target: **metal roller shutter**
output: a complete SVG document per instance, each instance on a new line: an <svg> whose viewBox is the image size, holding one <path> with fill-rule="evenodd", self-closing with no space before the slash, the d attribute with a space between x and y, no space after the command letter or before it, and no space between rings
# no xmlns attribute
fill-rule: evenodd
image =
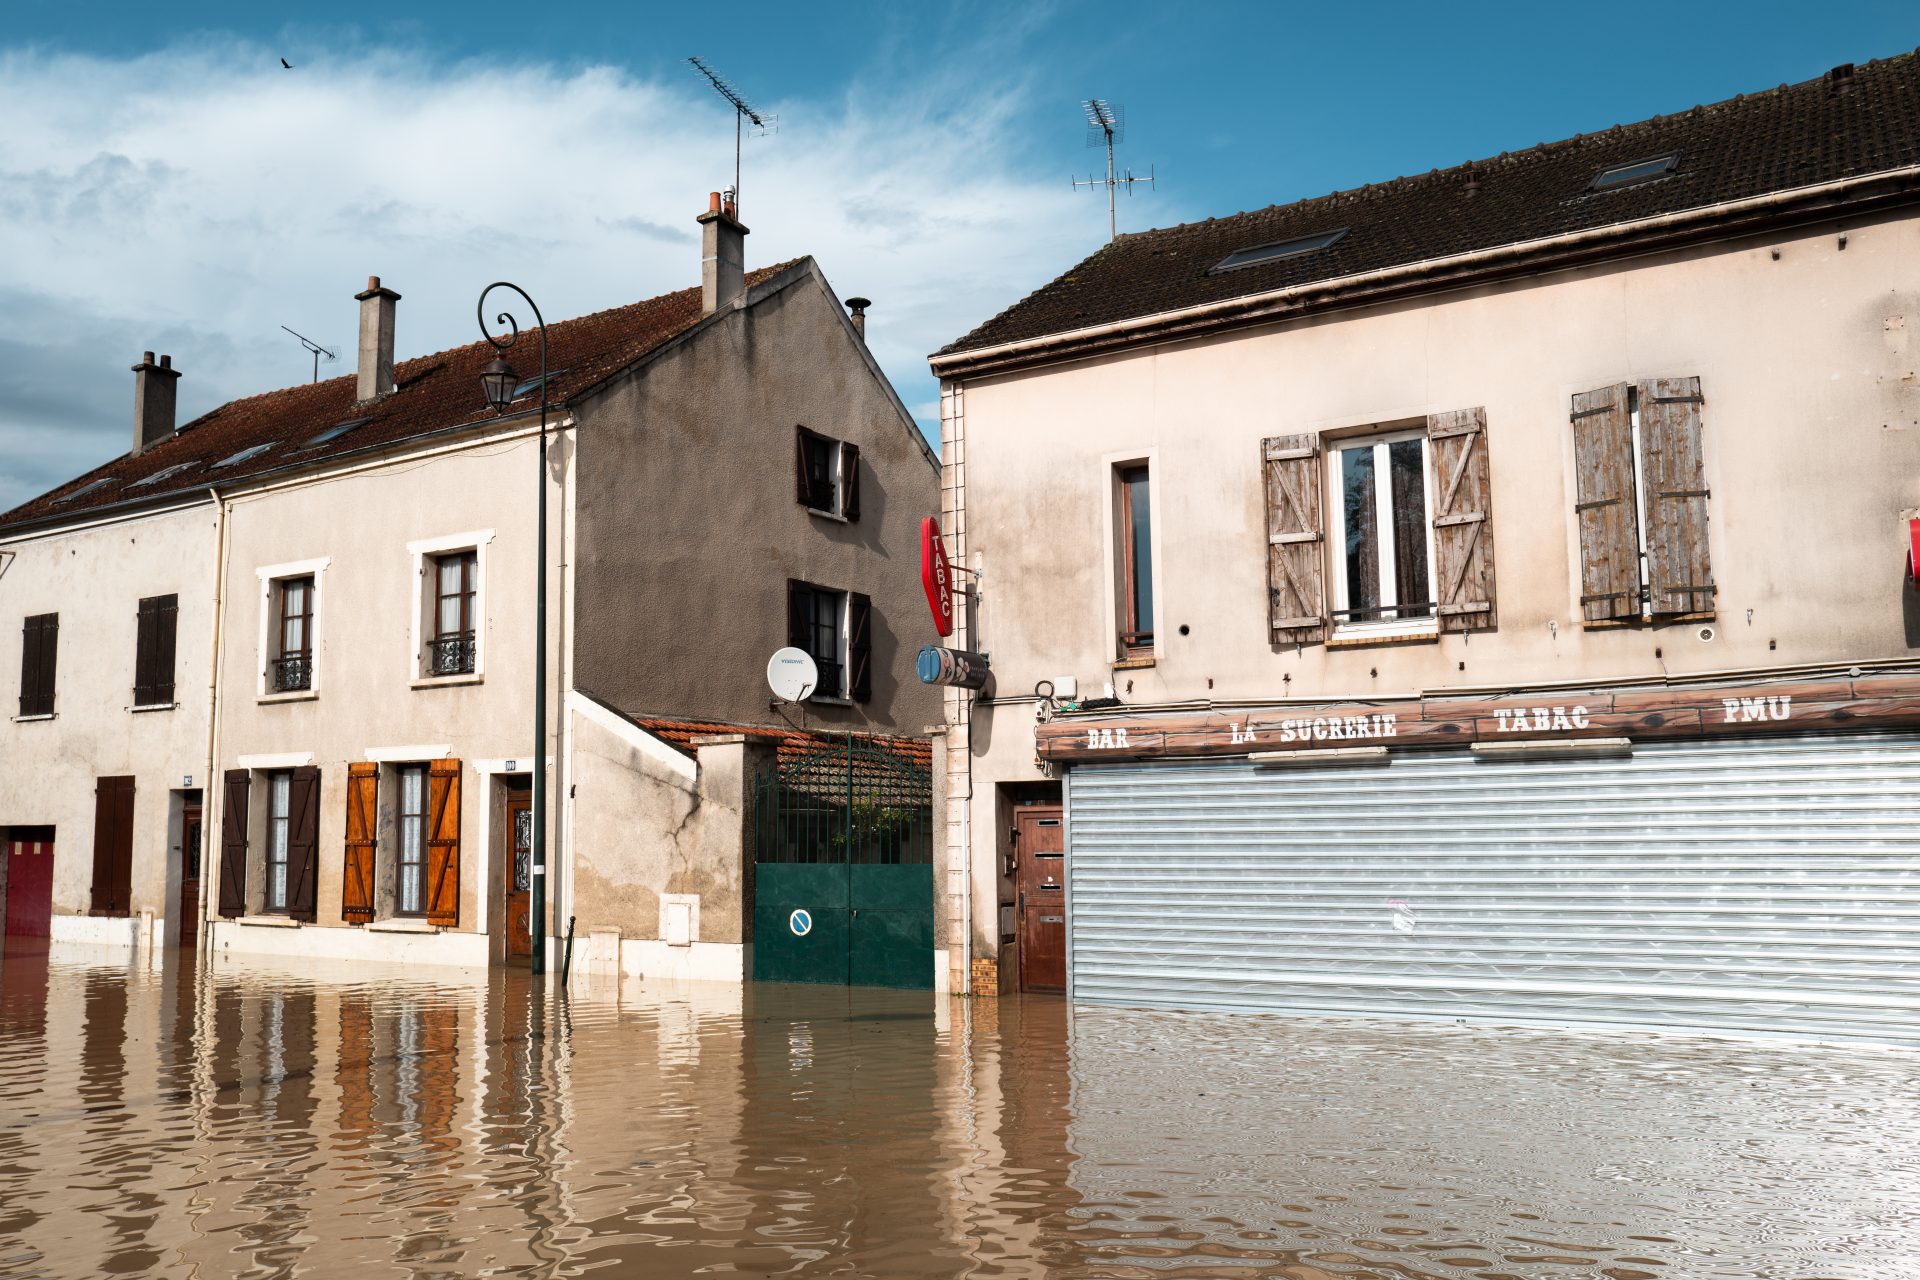
<svg viewBox="0 0 1920 1280"><path fill-rule="evenodd" d="M1638 745L1630 758L1488 762L1462 752L1397 754L1389 766L1262 769L1245 760L1077 767L1069 774L1069 988L1074 999L1187 1007L1673 1026L1920 1042L1920 735L1874 734Z"/></svg>

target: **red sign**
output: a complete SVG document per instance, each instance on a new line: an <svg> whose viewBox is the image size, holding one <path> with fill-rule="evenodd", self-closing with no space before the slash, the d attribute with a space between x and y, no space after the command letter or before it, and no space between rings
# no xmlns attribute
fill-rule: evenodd
<svg viewBox="0 0 1920 1280"><path fill-rule="evenodd" d="M922 575L923 585L937 633L944 637L953 633L953 599L951 571L936 517L924 518L922 529Z"/></svg>
<svg viewBox="0 0 1920 1280"><path fill-rule="evenodd" d="M1909 576L1920 582L1920 518L1909 518L1909 541L1910 547Z"/></svg>

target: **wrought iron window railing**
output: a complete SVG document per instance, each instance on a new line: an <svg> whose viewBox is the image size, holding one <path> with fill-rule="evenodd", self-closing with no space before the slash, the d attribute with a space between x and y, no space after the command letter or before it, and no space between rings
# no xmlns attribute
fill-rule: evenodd
<svg viewBox="0 0 1920 1280"><path fill-rule="evenodd" d="M271 675L272 691L277 693L307 690L311 688L312 674L312 662L310 653L288 654L273 660L271 664Z"/></svg>
<svg viewBox="0 0 1920 1280"><path fill-rule="evenodd" d="M427 653L429 676L437 677L472 673L475 669L476 650L475 635L471 630L441 635L429 641Z"/></svg>

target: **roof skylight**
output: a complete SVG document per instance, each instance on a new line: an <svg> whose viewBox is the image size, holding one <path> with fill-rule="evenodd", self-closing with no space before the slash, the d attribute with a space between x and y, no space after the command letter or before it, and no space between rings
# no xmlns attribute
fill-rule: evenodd
<svg viewBox="0 0 1920 1280"><path fill-rule="evenodd" d="M335 440L371 421L369 416L344 421L328 428L307 440L304 447L315 447Z"/></svg>
<svg viewBox="0 0 1920 1280"><path fill-rule="evenodd" d="M112 483L113 479L109 477L96 480L53 500L54 505L63 504L69 502L96 491Z"/></svg>
<svg viewBox="0 0 1920 1280"><path fill-rule="evenodd" d="M1677 166L1677 152L1655 158L1613 166L1600 171L1589 183L1588 191L1605 191L1636 185L1664 177L1673 172Z"/></svg>
<svg viewBox="0 0 1920 1280"><path fill-rule="evenodd" d="M272 441L248 447L213 464L213 469L220 469L234 466L260 455L272 447Z"/></svg>
<svg viewBox="0 0 1920 1280"><path fill-rule="evenodd" d="M516 400L537 391L540 387L542 379L540 375L536 375L523 381L516 386L511 397ZM566 370L555 370L546 375L546 380L550 382L560 376Z"/></svg>
<svg viewBox="0 0 1920 1280"><path fill-rule="evenodd" d="M197 461L189 461L172 465L152 474L132 482L128 488L150 486L191 469L197 465Z"/></svg>
<svg viewBox="0 0 1920 1280"><path fill-rule="evenodd" d="M1234 251L1210 269L1210 275L1244 267L1297 256L1329 247L1347 234L1347 227L1334 230Z"/></svg>

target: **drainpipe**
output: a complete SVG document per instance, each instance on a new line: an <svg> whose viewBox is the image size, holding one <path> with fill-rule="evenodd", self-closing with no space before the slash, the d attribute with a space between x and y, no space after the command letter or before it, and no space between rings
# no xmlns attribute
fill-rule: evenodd
<svg viewBox="0 0 1920 1280"><path fill-rule="evenodd" d="M201 834L201 897L197 945L210 947L213 893L218 876L219 861L208 857L210 848L217 850L215 826L206 819L213 810L212 798L220 797L220 828L225 827L224 794L216 782L220 712L218 686L226 570L227 512L224 499L215 485L207 490L216 504L216 555L213 578L212 624L209 665L207 750L203 792ZM210 860L215 874L209 874Z"/></svg>

